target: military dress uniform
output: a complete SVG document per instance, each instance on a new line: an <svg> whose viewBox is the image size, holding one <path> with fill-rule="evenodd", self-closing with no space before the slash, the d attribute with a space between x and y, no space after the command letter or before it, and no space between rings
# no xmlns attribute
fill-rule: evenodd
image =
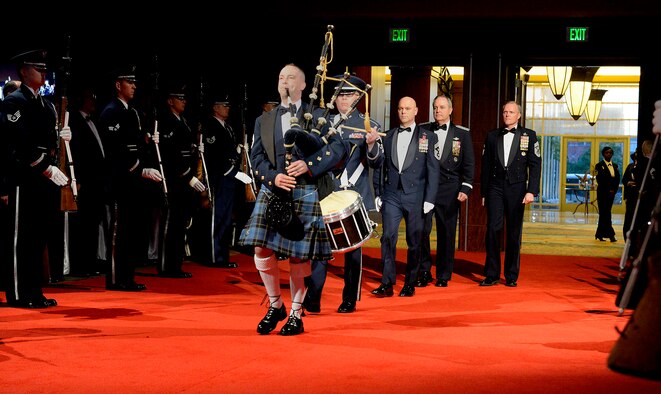
<svg viewBox="0 0 661 394"><path fill-rule="evenodd" d="M424 202L431 202L435 201L439 183L439 161L434 155L434 149L438 140L436 134L414 124L413 129L396 127L389 130L384 140L384 152L386 156L382 168L374 172L374 191L382 201L382 210L383 234L381 240L381 249L383 268L381 286L371 292L378 297L392 295L392 288L396 282L396 254L399 226L403 217L406 223L407 257L405 283L400 296L413 296L415 282L417 281L419 272L422 235L424 228ZM413 133L405 158L398 158L398 141L401 133ZM399 160L403 160L401 173L399 167Z"/></svg>
<svg viewBox="0 0 661 394"><path fill-rule="evenodd" d="M520 269L520 253L523 218L525 206L522 202L527 192L537 196L540 190L541 158L539 142L535 131L517 126L513 131L501 128L491 130L487 135L482 155L481 172L481 194L485 201L487 213L486 256L484 274L487 278L500 279L501 266L499 234L503 229L505 223L506 238L504 268L504 275L507 283L516 284ZM504 135L510 132L514 134L508 158L504 158Z"/></svg>
<svg viewBox="0 0 661 394"><path fill-rule="evenodd" d="M473 181L475 161L472 140L468 129L460 125L456 125L451 122L447 125L438 125L436 121L424 126L434 132L444 126L448 131L441 151L441 143L435 149L435 156L439 161L439 185L433 211L427 214L425 218L425 228L423 234L421 272L430 272L431 267L430 235L432 228L432 217L436 217L437 237L436 260L436 268L437 286L442 287L451 279L453 268L456 245L456 231L458 214L462 203L456 198L460 192L470 196ZM417 286L426 286L426 280L421 283L416 283Z"/></svg>
<svg viewBox="0 0 661 394"><path fill-rule="evenodd" d="M15 230L11 254L13 258L5 262L4 272L6 283L6 299L9 304L20 307L39 308L56 305L56 301L45 299L42 290L44 283L44 253L49 235L60 212L60 187L53 183L44 173L50 165L57 167L59 142L57 127L57 117L54 105L31 90L23 83L20 88L2 101L2 129L10 154L8 161L10 166L6 175L6 180L9 202L10 217Z"/></svg>
<svg viewBox="0 0 661 394"><path fill-rule="evenodd" d="M369 152L366 140L366 133L350 129L365 129L365 115L356 110L349 114L338 129L347 153L343 166L333 170L334 191L352 190L358 193L366 210L376 210L370 177L370 168L378 168L382 165L384 158L383 149L381 141L376 142ZM360 299L360 286L362 274L362 246L344 253L344 286L342 292L342 303L338 309L339 313L350 313L354 311L356 306L356 301ZM327 261L313 260L311 276L309 280L305 306L309 312L319 312L322 293L327 274ZM370 118L370 128L377 131L381 131L381 126L375 121ZM334 115L331 124L337 124L340 115Z"/></svg>
<svg viewBox="0 0 661 394"><path fill-rule="evenodd" d="M108 142L107 149L111 158L112 186L114 212L114 236L115 240L112 258L106 273L106 288L111 289L131 291L138 291L146 289L144 285L135 283L135 269L136 263L143 260L148 237L148 224L143 203L142 172L144 165L144 139L139 116L135 108L128 106L118 98L113 98L106 106L100 116L101 127L107 132Z"/></svg>
<svg viewBox="0 0 661 394"><path fill-rule="evenodd" d="M209 245L211 249L209 265L220 267L235 268L236 264L230 262L230 250L233 230L232 223L236 190L238 184L243 185L235 177L240 168L241 159L239 154L237 141L233 130L227 121L222 124L218 118L211 116L203 121L202 130L207 168L208 172L213 204L211 211L211 228L202 236L205 240L211 238Z"/></svg>
<svg viewBox="0 0 661 394"><path fill-rule="evenodd" d="M196 175L196 158L193 154L194 146L194 135L184 117L177 117L171 110L160 117L158 129L159 135L159 146L164 175L167 186L167 204L162 205L159 233L160 241L157 262L157 269L159 276L179 278L191 277L191 274L182 270L185 248L186 227L191 216L195 192L190 185L191 178ZM153 152L147 155L147 166L158 169L157 154ZM146 180L148 187L156 187L160 189L162 185ZM163 193L161 189L157 192Z"/></svg>

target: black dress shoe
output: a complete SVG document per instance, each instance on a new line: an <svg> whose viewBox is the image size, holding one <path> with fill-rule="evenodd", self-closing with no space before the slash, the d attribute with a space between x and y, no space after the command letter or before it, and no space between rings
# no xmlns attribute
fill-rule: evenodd
<svg viewBox="0 0 661 394"><path fill-rule="evenodd" d="M279 308L271 307L270 306L266 314L259 324L258 323L257 331L260 335L264 335L268 334L276 328L278 322L283 320L288 316L284 304Z"/></svg>
<svg viewBox="0 0 661 394"><path fill-rule="evenodd" d="M338 313L351 313L355 311L356 306L355 301L343 301L339 307L338 308Z"/></svg>
<svg viewBox="0 0 661 394"><path fill-rule="evenodd" d="M433 279L432 274L428 271L422 271L414 285L416 287L426 287Z"/></svg>
<svg viewBox="0 0 661 394"><path fill-rule="evenodd" d="M288 320L285 324L280 330L279 335L286 336L298 335L304 332L304 329L302 319L291 315Z"/></svg>
<svg viewBox="0 0 661 394"><path fill-rule="evenodd" d="M158 275L159 277L170 278L190 278L192 277L192 273L183 271L176 271L174 272L159 272Z"/></svg>
<svg viewBox="0 0 661 394"><path fill-rule="evenodd" d="M615 242L618 240L613 236L609 238L610 242Z"/></svg>
<svg viewBox="0 0 661 394"><path fill-rule="evenodd" d="M605 239L602 237L596 237L594 238L600 241L605 242Z"/></svg>
<svg viewBox="0 0 661 394"><path fill-rule="evenodd" d="M40 309L46 308L49 306L43 300L37 299L22 299L13 301L9 300L7 301L9 306L17 308Z"/></svg>
<svg viewBox="0 0 661 394"><path fill-rule="evenodd" d="M378 298L388 297L392 297L394 294L393 288L392 284L388 283L389 284L382 284L377 288L375 289L370 292Z"/></svg>
<svg viewBox="0 0 661 394"><path fill-rule="evenodd" d="M437 287L447 287L448 285L448 281L444 279L438 279L435 285Z"/></svg>
<svg viewBox="0 0 661 394"><path fill-rule="evenodd" d="M303 306L304 310L310 313L314 313L316 314L320 313L320 303L318 303L310 301L304 301Z"/></svg>
<svg viewBox="0 0 661 394"><path fill-rule="evenodd" d="M106 290L119 291L135 292L142 291L146 290L146 286L144 284L132 283L128 283L126 284L107 284L106 286Z"/></svg>
<svg viewBox="0 0 661 394"><path fill-rule="evenodd" d="M411 285L404 285L399 294L400 297L412 297L415 293L415 287Z"/></svg>
<svg viewBox="0 0 661 394"><path fill-rule="evenodd" d="M499 278L490 277L486 277L482 282L480 282L479 286L491 286L496 285L500 282Z"/></svg>
<svg viewBox="0 0 661 394"><path fill-rule="evenodd" d="M40 299L45 305L49 307L52 306L56 306L58 305L56 300L51 298L46 298L46 297L42 295Z"/></svg>
<svg viewBox="0 0 661 394"><path fill-rule="evenodd" d="M509 287L517 287L517 282L513 280L507 280L505 285Z"/></svg>

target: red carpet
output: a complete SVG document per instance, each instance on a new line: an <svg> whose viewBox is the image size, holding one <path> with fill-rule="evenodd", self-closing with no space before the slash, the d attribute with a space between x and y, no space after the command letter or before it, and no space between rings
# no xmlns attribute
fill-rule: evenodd
<svg viewBox="0 0 661 394"><path fill-rule="evenodd" d="M361 301L355 313L346 315L335 313L341 299L342 256L332 263L322 301L322 314L304 317L305 333L291 338L277 335L259 336L255 327L267 309L259 304L265 293L250 257L236 254L240 269L215 269L188 262L184 268L195 275L190 279L167 279L155 277L153 268L142 268L137 281L146 283L149 290L141 293L106 292L103 277L66 282L46 288L46 294L57 299L59 306L42 310L0 308L0 392L5 393L245 393L299 392L306 393L406 393L418 391L453 393L503 392L556 393L567 392L596 393L649 392L660 390L660 383L611 371L606 364L607 357L631 313L619 317L614 302L617 289L618 260L596 258L523 255L519 287L479 287L484 257L482 253L457 253L456 272L448 288L420 287L413 298L396 297L402 285L404 266L400 263L395 297L377 300L369 292L379 284L380 268L377 258L366 257ZM281 262L283 297L290 308L287 262ZM379 257L379 250L365 250L367 255ZM397 258L404 262L404 249Z"/></svg>

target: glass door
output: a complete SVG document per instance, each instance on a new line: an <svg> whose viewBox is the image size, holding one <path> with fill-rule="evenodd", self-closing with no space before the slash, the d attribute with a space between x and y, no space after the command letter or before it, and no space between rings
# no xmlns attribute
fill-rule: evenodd
<svg viewBox="0 0 661 394"><path fill-rule="evenodd" d="M564 196L562 199L561 209L565 211L586 213L597 213L594 188L593 175L593 163L595 163L593 153L595 144L593 138L575 138L565 138L565 150L564 175L565 185L560 189L564 191Z"/></svg>
<svg viewBox="0 0 661 394"><path fill-rule="evenodd" d="M564 141L564 155L566 159L563 164L564 185L560 188L564 193L561 199L561 210L576 213L597 213L596 190L596 184L594 178L594 168L597 163L602 160L601 150L608 145L614 150L613 162L617 164L621 177L624 167L628 162L623 164L624 152L628 152L628 139L622 138L566 137ZM623 214L624 210L622 199L622 185L615 198L612 212Z"/></svg>

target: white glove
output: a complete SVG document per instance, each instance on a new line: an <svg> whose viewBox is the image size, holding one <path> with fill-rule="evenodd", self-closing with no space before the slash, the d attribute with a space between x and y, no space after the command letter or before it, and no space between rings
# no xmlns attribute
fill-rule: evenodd
<svg viewBox="0 0 661 394"><path fill-rule="evenodd" d="M65 141L70 141L72 137L71 128L68 126L62 128L59 133L60 138L64 140Z"/></svg>
<svg viewBox="0 0 661 394"><path fill-rule="evenodd" d="M194 190L198 192L202 192L206 190L206 188L204 184L195 177L192 177L189 183L189 184Z"/></svg>
<svg viewBox="0 0 661 394"><path fill-rule="evenodd" d="M240 171L236 173L235 178L245 184L249 184L252 182L252 178L250 176L243 172Z"/></svg>
<svg viewBox="0 0 661 394"><path fill-rule="evenodd" d="M201 142L198 147L198 150L200 153L204 153L204 144L205 143Z"/></svg>
<svg viewBox="0 0 661 394"><path fill-rule="evenodd" d="M151 168L144 168L142 172L142 177L145 178L149 179L156 182L160 182L162 181L162 177L159 171L155 169Z"/></svg>
<svg viewBox="0 0 661 394"><path fill-rule="evenodd" d="M68 177L58 168L52 165L51 165L42 173L46 176L54 183L58 186L65 186L68 181Z"/></svg>
<svg viewBox="0 0 661 394"><path fill-rule="evenodd" d="M434 204L428 202L424 202L423 206L423 210L424 214L426 214L433 210L434 206Z"/></svg>
<svg viewBox="0 0 661 394"><path fill-rule="evenodd" d="M652 122L653 126L652 130L654 134L661 134L661 100L659 100L655 102L655 110L653 113L653 117Z"/></svg>
<svg viewBox="0 0 661 394"><path fill-rule="evenodd" d="M380 211L382 206L382 201L380 197L378 195L375 199L375 204L377 212L378 211Z"/></svg>
<svg viewBox="0 0 661 394"><path fill-rule="evenodd" d="M160 134L157 130L152 136L151 138L155 144L158 144L160 140L159 138Z"/></svg>

